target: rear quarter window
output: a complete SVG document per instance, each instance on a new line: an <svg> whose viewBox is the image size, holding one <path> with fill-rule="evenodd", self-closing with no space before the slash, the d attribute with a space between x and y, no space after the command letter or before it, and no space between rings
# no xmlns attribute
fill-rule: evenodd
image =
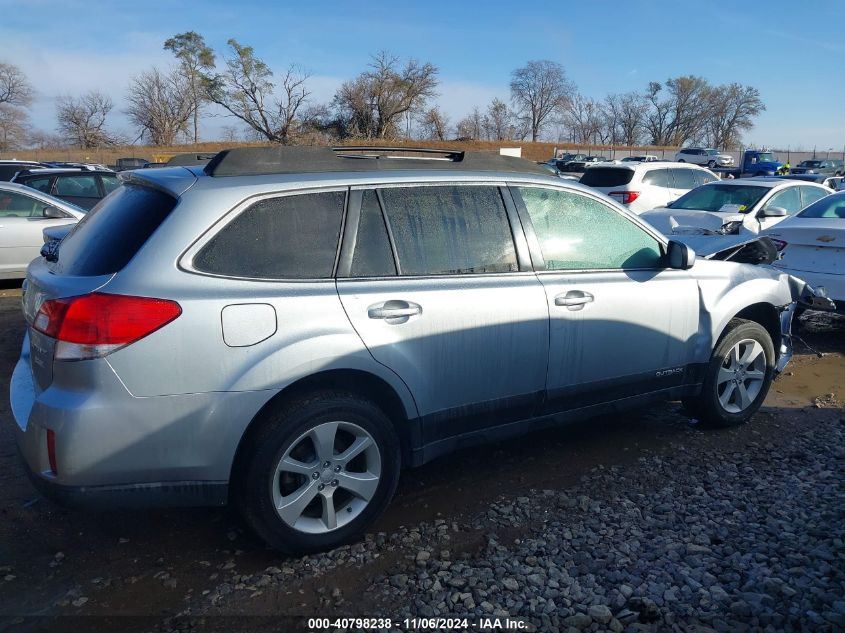
<svg viewBox="0 0 845 633"><path fill-rule="evenodd" d="M634 173L633 169L606 167L594 167L586 171L579 182L585 185L593 187L616 187L626 185L630 183L633 177Z"/></svg>
<svg viewBox="0 0 845 633"><path fill-rule="evenodd" d="M198 271L225 276L262 279L310 279L331 278L336 258L346 195L344 191L333 191L282 196L264 199L254 203L227 224L203 246L194 258L193 265Z"/></svg>
<svg viewBox="0 0 845 633"><path fill-rule="evenodd" d="M96 276L116 273L122 269L141 248L177 205L176 198L155 189L134 185L127 185L120 188L84 217L62 241L54 268L62 274L78 276Z"/></svg>

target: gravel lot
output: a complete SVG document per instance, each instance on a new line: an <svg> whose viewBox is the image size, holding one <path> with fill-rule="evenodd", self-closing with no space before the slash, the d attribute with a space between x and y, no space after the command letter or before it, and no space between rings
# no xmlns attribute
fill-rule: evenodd
<svg viewBox="0 0 845 633"><path fill-rule="evenodd" d="M0 630L251 631L302 629L310 617L390 617L399 630L405 617L513 617L540 631L845 631L845 412L838 392L845 384L845 319L810 314L799 333L823 358L798 345L800 353L751 424L727 431L704 431L689 422L675 405L662 405L620 418L607 418L529 436L516 442L465 451L404 474L396 500L365 541L321 555L289 559L262 548L230 511L216 509L95 514L60 508L38 497L25 478L14 451L8 402L0 402ZM0 296L0 377L7 382L19 349L21 323L16 298Z"/></svg>

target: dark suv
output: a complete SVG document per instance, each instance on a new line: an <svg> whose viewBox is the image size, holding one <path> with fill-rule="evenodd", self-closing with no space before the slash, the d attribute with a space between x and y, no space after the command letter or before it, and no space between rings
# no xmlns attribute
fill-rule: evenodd
<svg viewBox="0 0 845 633"><path fill-rule="evenodd" d="M14 178L13 182L25 185L66 201L86 210L93 208L98 202L112 191L122 184L115 172L108 171L69 169L39 169L21 172Z"/></svg>
<svg viewBox="0 0 845 633"><path fill-rule="evenodd" d="M814 174L835 176L839 176L845 174L845 165L843 165L843 160L837 159L813 159L803 161L797 166L789 170L791 174Z"/></svg>

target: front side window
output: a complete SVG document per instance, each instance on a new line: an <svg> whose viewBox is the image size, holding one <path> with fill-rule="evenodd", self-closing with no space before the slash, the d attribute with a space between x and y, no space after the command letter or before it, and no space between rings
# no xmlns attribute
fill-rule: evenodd
<svg viewBox="0 0 845 633"><path fill-rule="evenodd" d="M547 270L600 270L656 268L661 266L661 250L659 241L635 224L606 205L596 200L577 193L550 189L520 186L519 190L538 239Z"/></svg>
<svg viewBox="0 0 845 633"><path fill-rule="evenodd" d="M518 268L513 239L505 208L498 188L493 186L457 185L384 188L379 191L395 245L400 275L436 275L516 272Z"/></svg>
<svg viewBox="0 0 845 633"><path fill-rule="evenodd" d="M693 170L694 187L697 187L703 184L711 182L715 182L718 178L705 171L701 170Z"/></svg>
<svg viewBox="0 0 845 633"><path fill-rule="evenodd" d="M767 208L777 207L785 209L789 215L793 215L799 211L802 207L800 193L798 187L791 187L773 195L768 201L765 206Z"/></svg>
<svg viewBox="0 0 845 633"><path fill-rule="evenodd" d="M117 188L122 184L120 180L115 176L101 175L101 181L106 195L111 192Z"/></svg>
<svg viewBox="0 0 845 633"><path fill-rule="evenodd" d="M51 177L43 177L41 178L35 178L27 180L24 184L28 186L48 194L50 193Z"/></svg>
<svg viewBox="0 0 845 633"><path fill-rule="evenodd" d="M32 217L41 216L43 207L47 205L27 196L14 192L0 190L0 217Z"/></svg>
<svg viewBox="0 0 845 633"><path fill-rule="evenodd" d="M193 264L197 270L225 276L272 279L307 279L330 278L333 272L345 201L345 192L320 192L263 199L254 203L221 229L195 256Z"/></svg>

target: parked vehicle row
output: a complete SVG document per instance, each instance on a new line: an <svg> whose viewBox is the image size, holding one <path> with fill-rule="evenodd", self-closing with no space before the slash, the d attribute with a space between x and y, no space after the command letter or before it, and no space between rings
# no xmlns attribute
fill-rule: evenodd
<svg viewBox="0 0 845 633"><path fill-rule="evenodd" d="M257 533L273 546L286 551L314 551L350 540L371 525L393 496L401 466L416 466L463 446L654 400L679 398L704 424L733 425L747 421L761 405L773 378L791 359L790 323L797 299L813 295L803 283L771 267L697 258L689 247L665 237L624 207L588 187L555 178L527 160L449 151L430 161L431 149L408 161L408 148L369 150L281 147L228 150L203 167L137 170L47 256L31 263L22 295L28 333L10 385L18 446L35 483L46 494L82 504L236 504Z"/></svg>

